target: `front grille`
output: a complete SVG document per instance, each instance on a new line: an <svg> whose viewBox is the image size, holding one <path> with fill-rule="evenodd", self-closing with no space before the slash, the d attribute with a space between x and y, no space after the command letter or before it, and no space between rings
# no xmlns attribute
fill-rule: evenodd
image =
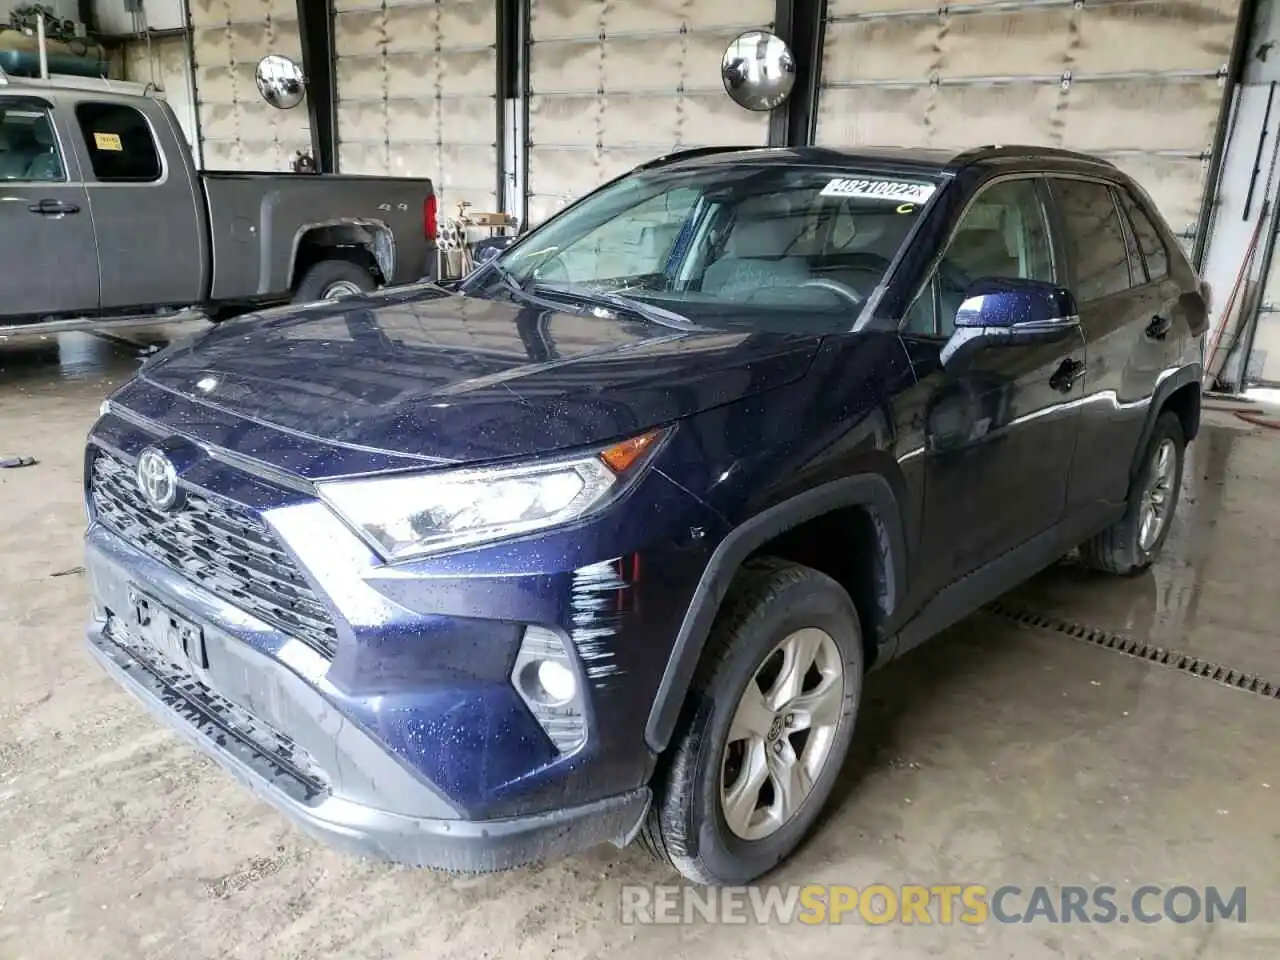
<svg viewBox="0 0 1280 960"><path fill-rule="evenodd" d="M264 523L249 513L229 503L188 490L183 505L173 512L160 512L147 505L138 491L132 467L107 452L99 452L92 462L90 496L99 521L134 546L241 609L332 658L338 637L332 620L293 561Z"/></svg>

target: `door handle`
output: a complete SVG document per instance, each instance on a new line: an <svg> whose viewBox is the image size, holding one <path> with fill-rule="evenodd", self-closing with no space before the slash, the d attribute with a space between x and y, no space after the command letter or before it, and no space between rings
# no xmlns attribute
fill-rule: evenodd
<svg viewBox="0 0 1280 960"><path fill-rule="evenodd" d="M80 207L77 203L47 199L43 199L35 203L30 204L28 208L30 212L42 215L57 215L74 214L80 212Z"/></svg>
<svg viewBox="0 0 1280 960"><path fill-rule="evenodd" d="M1164 340L1172 326L1172 321L1158 314L1153 316L1145 329L1146 336L1152 339L1159 340Z"/></svg>
<svg viewBox="0 0 1280 960"><path fill-rule="evenodd" d="M1086 367L1084 362L1068 358L1062 362L1050 378L1049 383L1054 390L1065 393L1070 392L1075 383L1084 372Z"/></svg>

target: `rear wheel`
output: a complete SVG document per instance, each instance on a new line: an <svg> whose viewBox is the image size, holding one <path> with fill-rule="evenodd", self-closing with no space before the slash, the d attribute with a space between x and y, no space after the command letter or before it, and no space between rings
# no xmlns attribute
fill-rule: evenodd
<svg viewBox="0 0 1280 960"><path fill-rule="evenodd" d="M830 577L810 568L767 558L748 562L732 585L693 683L682 722L655 783L655 800L641 838L647 849L696 883L737 884L749 882L783 861L803 839L829 797L851 741L863 674L862 640L856 611L846 591Z"/></svg>
<svg viewBox="0 0 1280 960"><path fill-rule="evenodd" d="M316 263L307 270L298 284L293 299L296 304L368 292L376 288L376 282L369 270L352 261L341 259L328 259Z"/></svg>
<svg viewBox="0 0 1280 960"><path fill-rule="evenodd" d="M1173 412L1164 412L1159 417L1144 456L1143 466L1133 483L1125 514L1115 523L1080 546L1080 559L1088 568L1120 575L1132 575L1147 569L1157 558L1167 538L1178 503L1185 451L1185 439L1180 420Z"/></svg>

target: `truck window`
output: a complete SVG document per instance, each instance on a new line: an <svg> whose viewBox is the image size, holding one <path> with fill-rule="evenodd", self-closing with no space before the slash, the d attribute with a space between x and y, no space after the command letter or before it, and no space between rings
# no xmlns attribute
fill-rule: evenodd
<svg viewBox="0 0 1280 960"><path fill-rule="evenodd" d="M939 289L940 312L938 318L941 335L950 336L954 329L954 319L969 284L977 280L994 278L1025 279L1054 282L1055 274L1046 216L1033 177L996 182L982 191L963 214L935 276Z"/></svg>
<svg viewBox="0 0 1280 960"><path fill-rule="evenodd" d="M40 182L65 181L64 167L48 111L28 107L8 108L0 106L0 181Z"/></svg>
<svg viewBox="0 0 1280 960"><path fill-rule="evenodd" d="M148 182L158 180L161 175L161 162L150 126L144 116L134 108L116 104L80 102L74 110L83 134L94 175L99 182Z"/></svg>
<svg viewBox="0 0 1280 960"><path fill-rule="evenodd" d="M1107 185L1092 181L1054 178L1052 185L1062 216L1068 258L1074 263L1077 283L1076 297L1081 303L1097 300L1129 289L1136 282L1130 270L1129 250L1119 213L1111 190Z"/></svg>
<svg viewBox="0 0 1280 960"><path fill-rule="evenodd" d="M1120 191L1121 201L1127 213L1143 259L1149 279L1153 281L1164 278L1168 273L1168 256L1159 232L1146 213L1126 191Z"/></svg>

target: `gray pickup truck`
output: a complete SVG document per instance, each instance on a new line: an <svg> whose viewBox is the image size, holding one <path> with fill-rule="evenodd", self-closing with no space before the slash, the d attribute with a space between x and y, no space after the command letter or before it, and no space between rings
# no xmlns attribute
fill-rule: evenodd
<svg viewBox="0 0 1280 960"><path fill-rule="evenodd" d="M276 303L322 299L435 276L436 199L428 179L277 173L214 173L198 171L173 113L163 100L139 85L82 78L21 79L0 74L0 336L112 328L155 321L156 317L220 319Z"/></svg>

